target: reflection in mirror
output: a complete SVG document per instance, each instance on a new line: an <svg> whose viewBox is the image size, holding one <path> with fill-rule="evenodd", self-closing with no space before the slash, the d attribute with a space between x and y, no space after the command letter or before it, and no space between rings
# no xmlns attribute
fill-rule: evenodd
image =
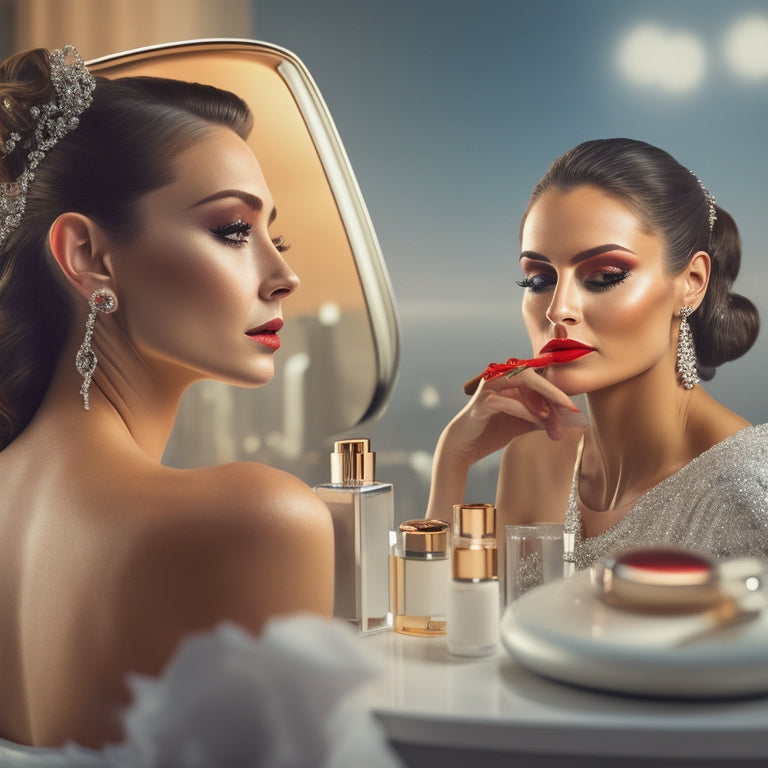
<svg viewBox="0 0 768 768"><path fill-rule="evenodd" d="M397 321L389 280L373 227L346 155L324 101L306 68L292 53L272 45L253 41L203 40L146 48L101 58L89 64L94 73L110 78L138 75L151 75L201 82L234 91L248 103L254 115L254 128L249 142L263 170L277 205L279 232L291 246L286 258L301 280L301 290L284 304L286 326L281 334L282 348L277 356L275 382L258 390L241 389L214 382L197 383L185 396L164 460L169 465L185 467L242 459L263 461L292 471L310 483L326 481L328 438L381 415L389 399L397 372L399 346Z"/></svg>

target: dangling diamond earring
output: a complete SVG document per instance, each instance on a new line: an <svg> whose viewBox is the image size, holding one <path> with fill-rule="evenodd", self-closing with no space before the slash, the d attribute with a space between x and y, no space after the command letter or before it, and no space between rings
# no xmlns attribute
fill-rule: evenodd
<svg viewBox="0 0 768 768"><path fill-rule="evenodd" d="M697 364L693 339L688 319L694 310L687 305L680 308L680 322L678 342L676 370L685 389L691 389L701 382L697 373Z"/></svg>
<svg viewBox="0 0 768 768"><path fill-rule="evenodd" d="M80 390L83 400L83 406L85 410L89 410L89 389L98 361L91 344L97 312L109 314L115 311L118 303L116 295L109 289L104 288L94 291L89 300L90 311L86 321L84 339L77 353L75 361L76 367L83 379L83 383Z"/></svg>

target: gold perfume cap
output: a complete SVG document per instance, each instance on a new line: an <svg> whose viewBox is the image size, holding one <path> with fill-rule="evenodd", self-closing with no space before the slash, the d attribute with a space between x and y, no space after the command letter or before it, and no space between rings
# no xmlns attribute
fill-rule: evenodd
<svg viewBox="0 0 768 768"><path fill-rule="evenodd" d="M375 482L375 454L369 450L369 440L365 438L336 441L334 445L334 450L330 455L331 484L360 485Z"/></svg>
<svg viewBox="0 0 768 768"><path fill-rule="evenodd" d="M454 515L453 526L453 533L455 537L472 539L495 538L496 534L496 505L481 503L468 504L454 505L453 510Z"/></svg>
<svg viewBox="0 0 768 768"><path fill-rule="evenodd" d="M410 552L423 553L445 553L448 549L448 535L451 527L447 522L436 519L418 519L406 521L400 524L399 529L403 534L403 547L406 553Z"/></svg>
<svg viewBox="0 0 768 768"><path fill-rule="evenodd" d="M452 571L453 579L461 581L485 581L497 579L497 548L484 546L478 542L464 546L454 546L452 557Z"/></svg>

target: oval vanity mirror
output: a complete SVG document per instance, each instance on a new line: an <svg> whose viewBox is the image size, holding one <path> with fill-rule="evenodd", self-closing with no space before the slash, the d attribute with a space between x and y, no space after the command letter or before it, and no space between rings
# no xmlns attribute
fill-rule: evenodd
<svg viewBox="0 0 768 768"><path fill-rule="evenodd" d="M389 280L371 221L347 157L322 96L302 62L289 51L267 43L241 40L200 40L144 48L101 58L88 63L94 73L109 78L145 74L201 82L234 91L251 106L255 125L249 142L261 165L279 211L279 230L291 247L285 256L301 280L301 289L284 304L286 325L281 333L282 347L276 358L276 379L269 385L252 391L210 382L199 382L185 395L164 461L180 467L243 459L263 461L292 470L308 482L325 481L328 438L379 416L386 406L396 377L398 361L398 326Z"/></svg>

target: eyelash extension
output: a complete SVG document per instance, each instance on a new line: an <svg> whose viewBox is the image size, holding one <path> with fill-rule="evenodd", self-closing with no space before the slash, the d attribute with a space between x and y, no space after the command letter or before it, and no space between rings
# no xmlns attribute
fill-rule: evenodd
<svg viewBox="0 0 768 768"><path fill-rule="evenodd" d="M273 245L274 245L278 252L283 253L289 250L291 246L285 240L284 236L280 235L272 240Z"/></svg>
<svg viewBox="0 0 768 768"><path fill-rule="evenodd" d="M601 281L595 281L589 280L585 281L588 288L593 291L602 292L607 291L617 286L629 277L631 270L626 269L619 272L604 272L600 274L605 278ZM535 275L515 281L519 287L530 290L533 293L542 293L550 288L552 284L544 275Z"/></svg>
<svg viewBox="0 0 768 768"><path fill-rule="evenodd" d="M535 275L531 277L528 277L515 281L519 287L529 290L534 293L540 293L546 290L550 287L550 284L541 284L545 278L541 275Z"/></svg>
<svg viewBox="0 0 768 768"><path fill-rule="evenodd" d="M219 238L226 244L237 247L246 243L252 228L252 225L242 220L237 221L212 229L212 233ZM230 237L235 234L235 237Z"/></svg>

